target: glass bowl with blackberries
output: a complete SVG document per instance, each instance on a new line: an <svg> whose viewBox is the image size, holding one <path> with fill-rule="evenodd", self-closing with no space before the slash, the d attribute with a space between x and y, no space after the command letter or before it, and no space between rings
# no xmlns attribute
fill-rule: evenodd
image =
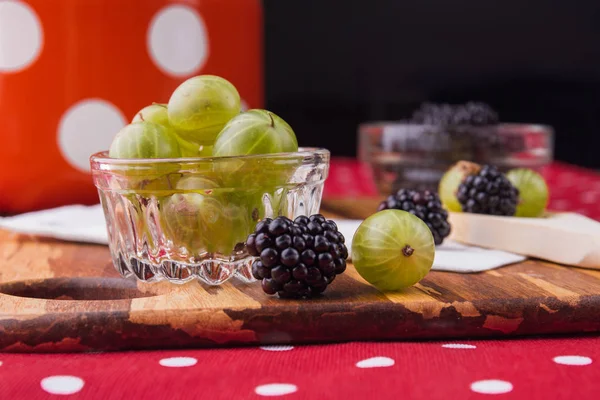
<svg viewBox="0 0 600 400"><path fill-rule="evenodd" d="M402 188L420 190L436 190L440 180L447 169L460 160L467 160L480 164L496 165L502 173L515 168L528 168L538 171L553 160L553 130L550 126L538 124L503 122L497 112L487 104L479 102L470 102L463 104L448 104L424 103L405 120L362 123L359 127L359 139L358 152L360 160L371 165L377 187L381 194L387 195Z"/></svg>

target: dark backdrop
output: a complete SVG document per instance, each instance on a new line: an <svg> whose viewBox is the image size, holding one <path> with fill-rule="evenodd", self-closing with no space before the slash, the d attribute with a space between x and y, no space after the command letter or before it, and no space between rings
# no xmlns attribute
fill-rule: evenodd
<svg viewBox="0 0 600 400"><path fill-rule="evenodd" d="M556 131L556 159L600 169L599 147L600 115L600 2L593 0L567 2L562 0L493 1L323 0L264 0L266 53L265 71L267 107L283 116L294 128L302 145L316 145L328 147L337 155L355 156L357 125L363 121L399 119L405 117L423 101L463 102L470 100L486 101L496 108L504 122L534 122L552 125Z"/></svg>

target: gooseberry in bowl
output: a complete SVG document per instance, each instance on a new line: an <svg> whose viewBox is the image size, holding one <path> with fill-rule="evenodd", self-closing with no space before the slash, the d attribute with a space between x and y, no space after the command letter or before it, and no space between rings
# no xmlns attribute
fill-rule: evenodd
<svg viewBox="0 0 600 400"><path fill-rule="evenodd" d="M97 153L91 157L92 174L104 210L113 262L123 276L133 276L143 281L169 280L177 284L196 279L209 284L221 284L234 276L247 281L253 280L251 270L252 258L246 250L245 241L259 220L280 216L293 217L318 213L322 193L329 166L329 152L325 149L299 148L294 131L284 120L266 109L241 113L239 93L231 83L220 77L201 75L187 80L176 89L167 104L153 104L142 109L134 116L133 121L117 134L108 152Z"/></svg>
<svg viewBox="0 0 600 400"><path fill-rule="evenodd" d="M241 102L239 94L235 86L225 79L221 77L210 75L200 75L187 80L174 90L168 102L168 119L170 123L184 140L195 143L211 145L219 133L231 118L240 113L241 109Z"/></svg>
<svg viewBox="0 0 600 400"><path fill-rule="evenodd" d="M131 123L141 122L144 121L154 123L162 126L170 132L177 140L183 157L205 156L211 154L209 153L203 152L203 147L183 139L177 132L175 128L169 123L167 105L156 103L145 107L136 113Z"/></svg>
<svg viewBox="0 0 600 400"><path fill-rule="evenodd" d="M113 263L124 277L133 276L142 281L151 282L166 279L174 283L182 283L195 279L211 285L221 284L233 277L246 281L253 281L251 271L252 257L245 251L244 242L260 220L281 215L293 219L300 215L311 215L319 212L324 182L328 174L330 154L326 149L300 148L296 152L227 157L121 159L110 157L108 152L97 153L91 157L92 174L104 211ZM219 172L232 169L233 164L240 175L250 175L267 164L287 178L266 182L256 181L249 185L247 181L223 180ZM141 188L139 183L145 176L151 182L158 182L155 186Z"/></svg>
<svg viewBox="0 0 600 400"><path fill-rule="evenodd" d="M145 159L168 158L176 158L181 156L181 150L176 137L169 129L163 126L152 122L141 121L127 125L118 132L111 145L109 152L109 157L124 159Z"/></svg>
<svg viewBox="0 0 600 400"><path fill-rule="evenodd" d="M272 112L265 110L253 109L240 114L229 121L218 135L213 148L213 156L235 156L255 154L280 153L295 152L298 148L297 139L293 130L284 120Z"/></svg>
<svg viewBox="0 0 600 400"><path fill-rule="evenodd" d="M219 134L213 146L212 155L216 157L227 157L246 156L256 154L283 153L293 153L298 151L298 143L294 131L284 120L272 112L266 110L254 109L242 113L231 119ZM287 180L294 160L289 160L287 164L271 163L267 160L261 163L256 163L253 170L246 174L240 173L239 168L244 164L233 162L219 169L224 180L231 184L249 186L259 185L277 187L278 183ZM272 196L277 196L273 191Z"/></svg>
<svg viewBox="0 0 600 400"><path fill-rule="evenodd" d="M167 104L162 104L156 103L151 105L150 105L143 108L136 113L131 122L133 123L138 122L145 121L154 123L165 126L171 126L168 119L168 115Z"/></svg>

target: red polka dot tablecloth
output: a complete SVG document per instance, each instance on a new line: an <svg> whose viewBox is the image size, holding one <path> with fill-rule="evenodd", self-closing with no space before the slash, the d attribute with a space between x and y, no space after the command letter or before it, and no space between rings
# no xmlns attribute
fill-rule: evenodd
<svg viewBox="0 0 600 400"><path fill-rule="evenodd" d="M600 174L590 170L566 164L556 162L544 168L541 172L546 180L550 190L550 200L548 208L553 211L573 211L600 221L600 207L596 204L600 203ZM374 183L370 167L364 163L360 163L353 159L337 158L331 165L329 177L326 184L324 196L360 196L377 195L377 189Z"/></svg>
<svg viewBox="0 0 600 400"><path fill-rule="evenodd" d="M496 340L460 340L444 342L421 342L351 343L304 346L276 346L226 349L128 352L88 354L0 354L0 399L51 399L62 398L85 399L252 399L272 398L293 399L480 399L491 398L539 400L558 399L597 399L600 393L600 336L536 338ZM596 173L557 163L548 167L544 172L552 192L551 208L558 210L573 210L600 220L600 211L595 203L600 195L600 178ZM353 160L336 158L332 163L330 177L326 186L326 196L375 195L375 188L368 168Z"/></svg>
<svg viewBox="0 0 600 400"><path fill-rule="evenodd" d="M276 346L259 348L163 351L69 355L0 354L0 399L53 399L61 397L79 399L252 399L270 398L301 399L479 399L490 398L521 399L596 399L600 390L600 338L502 340L439 342L352 343L308 346Z"/></svg>

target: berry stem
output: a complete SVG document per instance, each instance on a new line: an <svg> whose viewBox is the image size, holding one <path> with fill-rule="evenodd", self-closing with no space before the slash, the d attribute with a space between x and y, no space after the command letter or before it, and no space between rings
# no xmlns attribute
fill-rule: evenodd
<svg viewBox="0 0 600 400"><path fill-rule="evenodd" d="M409 245L407 243L402 250L403 255L407 257L409 257L414 253L414 249Z"/></svg>
<svg viewBox="0 0 600 400"><path fill-rule="evenodd" d="M271 127L274 127L274 121L273 117L271 113L268 113L269 116L271 121Z"/></svg>

